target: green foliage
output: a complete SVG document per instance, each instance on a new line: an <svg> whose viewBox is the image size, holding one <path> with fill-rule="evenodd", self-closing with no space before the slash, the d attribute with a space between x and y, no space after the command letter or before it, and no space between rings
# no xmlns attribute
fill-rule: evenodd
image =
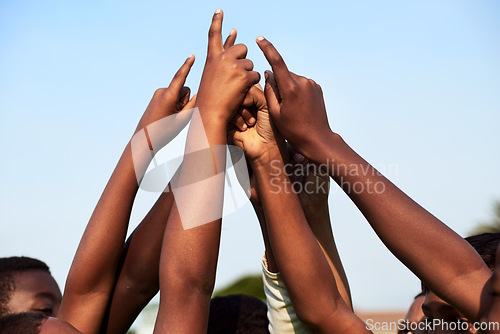
<svg viewBox="0 0 500 334"><path fill-rule="evenodd" d="M500 201L498 201L494 203L493 208L493 219L489 222L485 222L481 223L473 230L471 235L474 235L484 233L500 233Z"/></svg>
<svg viewBox="0 0 500 334"><path fill-rule="evenodd" d="M250 295L265 301L265 295L264 291L262 277L260 273L255 275L250 275L242 277L236 280L232 283L223 288L218 290L214 292L213 297L220 296L224 296L234 294L243 294Z"/></svg>

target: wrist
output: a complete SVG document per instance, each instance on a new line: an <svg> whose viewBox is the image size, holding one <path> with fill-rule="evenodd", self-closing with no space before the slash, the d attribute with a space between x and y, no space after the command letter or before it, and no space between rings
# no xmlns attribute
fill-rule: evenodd
<svg viewBox="0 0 500 334"><path fill-rule="evenodd" d="M307 156L311 160L317 163L323 164L329 162L332 158L335 153L332 149L340 146L345 143L340 135L330 130L330 131L323 135L317 137L318 139L309 142L305 148L303 154Z"/></svg>
<svg viewBox="0 0 500 334"><path fill-rule="evenodd" d="M201 102L200 104L196 103L195 105L198 109L202 118L205 120L216 123L222 123L226 125L234 114L231 110L222 105L209 104Z"/></svg>
<svg viewBox="0 0 500 334"><path fill-rule="evenodd" d="M261 171L278 167L279 168L283 167L284 169L284 164L282 156L280 151L277 145L276 146L272 146L263 151L260 155L250 159L250 163L254 171Z"/></svg>

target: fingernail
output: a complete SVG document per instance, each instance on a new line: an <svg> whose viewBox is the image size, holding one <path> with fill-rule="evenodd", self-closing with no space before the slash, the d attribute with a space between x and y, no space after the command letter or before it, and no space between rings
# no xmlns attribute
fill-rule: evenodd
<svg viewBox="0 0 500 334"><path fill-rule="evenodd" d="M236 33L236 29L233 28L230 32L229 35L232 35Z"/></svg>
<svg viewBox="0 0 500 334"><path fill-rule="evenodd" d="M254 124L256 121L257 120L253 117L252 117L247 121L251 124Z"/></svg>
<svg viewBox="0 0 500 334"><path fill-rule="evenodd" d="M221 9L217 9L215 12L216 15L220 14L222 11Z"/></svg>
<svg viewBox="0 0 500 334"><path fill-rule="evenodd" d="M269 76L269 72L267 69L264 74L265 75L265 79L267 80Z"/></svg>
<svg viewBox="0 0 500 334"><path fill-rule="evenodd" d="M194 56L193 54L189 55L187 58L188 60L195 57Z"/></svg>
<svg viewBox="0 0 500 334"><path fill-rule="evenodd" d="M246 130L247 129L247 125L245 124L243 124L242 127L243 130Z"/></svg>
<svg viewBox="0 0 500 334"><path fill-rule="evenodd" d="M264 40L266 39L262 36L258 36L260 37L257 37L257 41L259 42Z"/></svg>
<svg viewBox="0 0 500 334"><path fill-rule="evenodd" d="M304 162L305 158L304 156L298 153L295 153L293 157L293 158L296 162L300 163Z"/></svg>

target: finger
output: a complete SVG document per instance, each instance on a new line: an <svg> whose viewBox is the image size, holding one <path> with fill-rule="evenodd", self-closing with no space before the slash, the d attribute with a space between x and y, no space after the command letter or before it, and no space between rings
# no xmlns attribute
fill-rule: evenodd
<svg viewBox="0 0 500 334"><path fill-rule="evenodd" d="M242 104L242 106L248 108L255 107L259 110L267 107L266 99L263 91L259 84L257 84L249 88L249 90Z"/></svg>
<svg viewBox="0 0 500 334"><path fill-rule="evenodd" d="M230 122L232 124L241 131L246 131L248 127L243 117L238 113L236 113L232 118Z"/></svg>
<svg viewBox="0 0 500 334"><path fill-rule="evenodd" d="M214 53L218 53L223 51L222 37L221 33L222 29L223 13L221 9L217 9L214 14L211 25L209 30L208 43L208 55Z"/></svg>
<svg viewBox="0 0 500 334"><path fill-rule="evenodd" d="M229 34L229 35L226 40L224 44L224 50L226 50L233 46L235 42L237 36L237 32L236 29L232 29Z"/></svg>
<svg viewBox="0 0 500 334"><path fill-rule="evenodd" d="M256 122L256 120L254 116L248 109L244 108L239 113L243 119L247 126L253 126Z"/></svg>
<svg viewBox="0 0 500 334"><path fill-rule="evenodd" d="M243 139L242 132L235 128L229 131L228 132L227 139L228 137L228 143L232 145L235 145L243 149Z"/></svg>
<svg viewBox="0 0 500 334"><path fill-rule="evenodd" d="M185 83L187 76L188 75L193 64L195 59L194 55L190 55L186 60L184 63L176 73L170 84L168 88L170 90L172 90L175 95L175 96L179 96L181 90Z"/></svg>
<svg viewBox="0 0 500 334"><path fill-rule="evenodd" d="M289 71L283 59L279 53L270 42L260 35L257 39L257 43L269 63L270 64L275 75L278 86L282 87L286 87L290 85L293 81Z"/></svg>
<svg viewBox="0 0 500 334"><path fill-rule="evenodd" d="M230 145L234 145L234 136L237 130L236 128L233 128L227 132L227 143Z"/></svg>
<svg viewBox="0 0 500 334"><path fill-rule="evenodd" d="M252 71L254 66L253 62L249 59L242 59L237 61L239 65L240 66L246 70L248 71Z"/></svg>
<svg viewBox="0 0 500 334"><path fill-rule="evenodd" d="M277 85L272 72L266 70L265 75L266 81L264 89L264 92L267 104L271 117L277 117L280 111L280 97Z"/></svg>
<svg viewBox="0 0 500 334"><path fill-rule="evenodd" d="M188 110L194 108L195 106L197 94L196 94L192 97L191 98L188 103L186 103L182 109L183 110Z"/></svg>
<svg viewBox="0 0 500 334"><path fill-rule="evenodd" d="M286 145L289 156L294 162L299 163L303 163L308 159L298 151L288 142L287 141Z"/></svg>
<svg viewBox="0 0 500 334"><path fill-rule="evenodd" d="M190 98L190 88L186 86L185 86L183 87L182 87L179 95L179 99L178 100L181 106L183 107L189 102Z"/></svg>
<svg viewBox="0 0 500 334"><path fill-rule="evenodd" d="M237 44L231 47L226 51L229 55L233 56L237 59L243 59L246 57L248 50L247 46L244 44L240 44L242 43L238 44Z"/></svg>
<svg viewBox="0 0 500 334"><path fill-rule="evenodd" d="M301 154L299 153L295 153L293 156L293 160L297 162L298 163L304 163L306 162L306 158Z"/></svg>
<svg viewBox="0 0 500 334"><path fill-rule="evenodd" d="M247 75L250 85L252 85L252 86L256 84L260 81L260 74L258 72L254 71L249 71Z"/></svg>

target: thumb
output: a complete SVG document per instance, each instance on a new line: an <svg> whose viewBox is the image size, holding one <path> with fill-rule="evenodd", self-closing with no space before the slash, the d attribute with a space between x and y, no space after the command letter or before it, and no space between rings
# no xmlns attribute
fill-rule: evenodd
<svg viewBox="0 0 500 334"><path fill-rule="evenodd" d="M266 81L264 89L264 92L268 107L270 113L272 117L278 117L280 110L280 103L281 99L280 97L278 88L275 79L274 74L270 71L265 71L265 77Z"/></svg>
<svg viewBox="0 0 500 334"><path fill-rule="evenodd" d="M241 133L236 127L232 127L227 133L227 141L229 145L234 145L240 148L242 148L242 142Z"/></svg>
<svg viewBox="0 0 500 334"><path fill-rule="evenodd" d="M182 109L183 110L188 110L194 108L195 106L197 94L193 95L195 96L192 96L190 100L186 103Z"/></svg>

